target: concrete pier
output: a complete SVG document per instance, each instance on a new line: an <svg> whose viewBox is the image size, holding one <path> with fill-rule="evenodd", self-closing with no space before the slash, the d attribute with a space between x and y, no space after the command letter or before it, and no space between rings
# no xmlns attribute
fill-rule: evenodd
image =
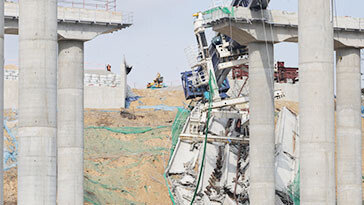
<svg viewBox="0 0 364 205"><path fill-rule="evenodd" d="M83 204L83 168L84 126L84 42L75 40L59 40L58 71L58 110L57 123L58 127L57 136L57 148L58 152L57 156L58 164L57 169L58 173L57 182L57 201L59 205L74 204Z"/></svg>
<svg viewBox="0 0 364 205"><path fill-rule="evenodd" d="M360 49L352 48L342 48L337 50L336 56L337 60L337 102L336 106L337 116L337 172L338 170L337 177L337 199L338 205L344 205L348 204L355 205L362 205L362 192L361 151L362 147L361 142L361 90Z"/></svg>
<svg viewBox="0 0 364 205"><path fill-rule="evenodd" d="M0 0L0 68L4 68L4 0ZM0 123L0 130L3 130L3 123L4 97L4 69L0 69ZM0 204L2 205L4 202L3 197L4 199L3 188L3 169L4 171L3 162L3 154L0 154ZM4 143L3 132L0 132L0 150L4 150Z"/></svg>
<svg viewBox="0 0 364 205"><path fill-rule="evenodd" d="M273 43L251 43L248 45L249 53L249 78L250 120L250 204L263 205L274 205L275 201L275 164L274 151L275 147L274 126L274 103L273 80L274 66Z"/></svg>
<svg viewBox="0 0 364 205"><path fill-rule="evenodd" d="M57 1L53 0L26 0L20 1L19 14L19 63L20 67L19 82L19 119L18 130L19 142L18 165L18 199L17 203L21 205L47 205L56 204L56 144L57 124L56 120L57 98Z"/></svg>
<svg viewBox="0 0 364 205"><path fill-rule="evenodd" d="M331 10L331 0L306 0L304 1L299 1L299 10L298 14L299 50L300 84L300 103L299 107L300 111L300 175L301 179L300 190L301 205L313 204L320 205L335 204L335 168L334 164L335 144L334 121L334 70L333 53L334 49L333 38L333 20Z"/></svg>

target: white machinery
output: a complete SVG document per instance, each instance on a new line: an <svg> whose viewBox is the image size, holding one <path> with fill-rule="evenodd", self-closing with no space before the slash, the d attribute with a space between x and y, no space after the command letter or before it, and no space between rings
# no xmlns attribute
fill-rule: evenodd
<svg viewBox="0 0 364 205"><path fill-rule="evenodd" d="M194 30L197 40L199 51L196 64L191 66L193 71L188 82L185 86L192 86L198 88L204 88L209 95L192 98L189 115L184 123L180 125L181 129L176 147L165 172L166 177L171 189L171 196L176 204L187 205L192 203L209 205L220 204L249 204L249 100L247 96L239 95L238 98L221 97L219 90L232 68L248 64L248 56L246 47L238 44L227 36L217 34L209 46L205 34L203 14L198 12L195 16ZM296 161L297 157L298 141L293 139L291 133L295 133L296 140L297 134L297 116L288 110L284 108L279 114L279 128L276 133L277 143L277 154L276 159L277 163L277 186L276 190L277 198L276 204L282 204L293 205L292 192L298 168Z"/></svg>

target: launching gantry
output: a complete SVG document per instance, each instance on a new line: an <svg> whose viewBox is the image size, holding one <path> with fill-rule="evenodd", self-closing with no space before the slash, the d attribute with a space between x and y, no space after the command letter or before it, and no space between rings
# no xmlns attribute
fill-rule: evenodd
<svg viewBox="0 0 364 205"><path fill-rule="evenodd" d="M336 49L336 77L337 149L337 200L339 205L350 204L362 204L361 151L361 94L360 49L364 48L364 19L360 18L333 16L331 1L327 0L307 0L299 2L299 13L294 13L265 9L256 11L241 6L216 9L204 16L206 25L223 34L230 37L242 45L247 45L249 50L250 98L250 134L251 176L250 204L274 204L274 115L273 92L273 45L282 42L299 42L300 79L300 136L301 204L335 204L336 198L335 183L335 160L334 93L334 67L333 56Z"/></svg>

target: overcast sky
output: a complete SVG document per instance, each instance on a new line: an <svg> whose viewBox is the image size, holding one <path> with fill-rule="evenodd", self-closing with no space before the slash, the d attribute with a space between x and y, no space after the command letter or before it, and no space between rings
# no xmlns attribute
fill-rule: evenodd
<svg viewBox="0 0 364 205"><path fill-rule="evenodd" d="M198 11L203 11L208 9L212 4L212 0L117 0L117 10L132 12L134 13L134 25L127 29L111 34L100 36L93 40L85 43L85 68L95 68L104 69L105 64L111 64L113 72L119 73L120 65L125 54L128 63L134 66L134 70L129 74L128 84L133 87L135 86L139 88L143 87L155 78L157 72L161 73L168 85L176 86L181 84L180 73L189 69L184 50L188 46L196 44L193 29L193 19L192 14ZM351 16L364 18L364 0L336 0L336 8L339 16ZM285 61L288 66L297 66L298 62L297 44L284 43L275 45L275 60ZM5 35L5 56L6 64L18 64L18 40L17 36L13 36ZM269 8L290 11L297 11L297 0L271 0Z"/></svg>

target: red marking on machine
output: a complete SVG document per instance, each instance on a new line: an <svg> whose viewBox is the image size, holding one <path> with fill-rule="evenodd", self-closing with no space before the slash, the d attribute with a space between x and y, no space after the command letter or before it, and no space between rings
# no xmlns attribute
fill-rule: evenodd
<svg viewBox="0 0 364 205"><path fill-rule="evenodd" d="M300 68L286 67L284 62L277 62L276 66L276 70L274 75L276 83L287 83L289 79L290 80L291 80L293 84L298 81L299 73L298 71L299 69Z"/></svg>
<svg viewBox="0 0 364 205"><path fill-rule="evenodd" d="M289 67L285 67L285 63L283 62L277 62L274 74L274 78L275 82L280 83L287 83L289 79L290 80L291 80L293 84L299 80L299 75L298 68ZM248 65L242 65L236 67L232 69L232 75L233 79L241 80L244 78L242 77L247 77L249 76L248 69Z"/></svg>
<svg viewBox="0 0 364 205"><path fill-rule="evenodd" d="M237 79L238 79L242 80L244 76L245 77L248 77L249 75L248 70L247 72L248 66L249 65L240 65L242 66L238 66L232 69L232 75L234 80Z"/></svg>

